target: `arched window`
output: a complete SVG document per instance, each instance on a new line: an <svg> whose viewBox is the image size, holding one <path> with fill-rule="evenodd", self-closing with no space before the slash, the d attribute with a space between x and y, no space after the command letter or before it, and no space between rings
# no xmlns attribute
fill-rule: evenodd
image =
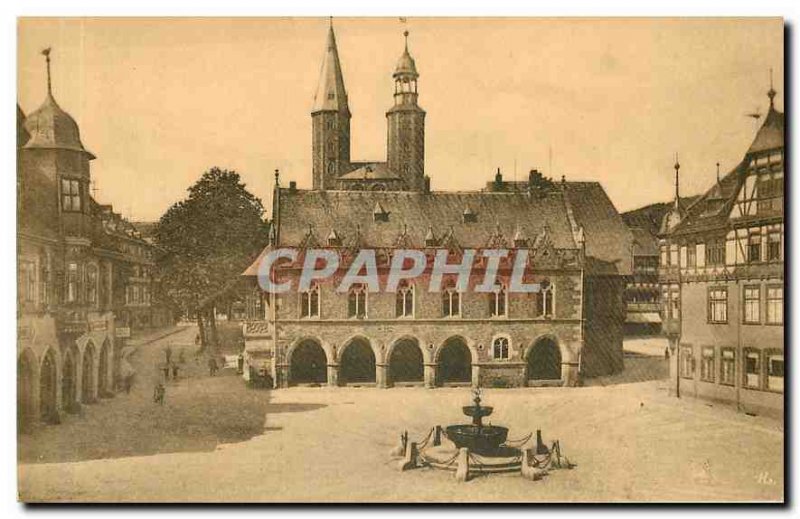
<svg viewBox="0 0 800 519"><path fill-rule="evenodd" d="M442 313L443 317L456 317L460 316L460 294L456 288L455 283L451 282L447 284L442 293Z"/></svg>
<svg viewBox="0 0 800 519"><path fill-rule="evenodd" d="M504 285L497 285L492 293L488 295L489 299L489 304L490 316L495 317L507 316L507 292Z"/></svg>
<svg viewBox="0 0 800 519"><path fill-rule="evenodd" d="M498 337L494 339L492 346L492 358L496 360L505 360L509 359L510 355L509 346L509 339L505 337Z"/></svg>
<svg viewBox="0 0 800 519"><path fill-rule="evenodd" d="M414 286L407 283L404 280L398 288L396 295L396 317L414 317Z"/></svg>
<svg viewBox="0 0 800 519"><path fill-rule="evenodd" d="M301 318L308 318L319 317L320 313L320 288L318 284L313 284L308 291L301 293Z"/></svg>
<svg viewBox="0 0 800 519"><path fill-rule="evenodd" d="M358 284L353 286L349 289L348 298L348 317L355 318L360 318L362 319L366 317L367 293L367 288L362 284Z"/></svg>
<svg viewBox="0 0 800 519"><path fill-rule="evenodd" d="M336 172L336 165L335 161L332 161L332 160L328 162L327 167L327 172L330 174L332 174Z"/></svg>
<svg viewBox="0 0 800 519"><path fill-rule="evenodd" d="M551 284L549 280L544 280L540 282L540 291L537 300L536 308L538 317L553 317L554 311L554 306L555 288L553 284Z"/></svg>

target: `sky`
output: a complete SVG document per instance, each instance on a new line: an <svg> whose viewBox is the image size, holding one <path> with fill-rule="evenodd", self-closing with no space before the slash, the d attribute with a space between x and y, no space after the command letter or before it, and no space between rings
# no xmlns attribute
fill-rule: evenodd
<svg viewBox="0 0 800 519"><path fill-rule="evenodd" d="M333 20L351 111L351 159L386 160L386 110L392 106L392 72L403 50L403 30L410 30L409 47L419 70L419 103L426 111L426 171L435 190L480 190L500 167L505 178L523 180L533 167L556 179L599 181L620 212L674 197L674 154L679 153L682 195L704 192L715 181L717 161L724 175L740 161L761 122L746 114L767 111L771 68L777 96L776 107L783 111L783 22L780 18L660 19L396 18L337 18ZM41 105L46 93L46 69L41 50L51 46L53 97L79 123L83 145L98 157L91 165L97 198L132 220L155 220L213 165L238 171L249 189L269 207L276 167L284 185L295 179L301 188L311 186L311 107L325 49L328 18L107 18L25 19L18 22L18 103L27 115Z"/></svg>

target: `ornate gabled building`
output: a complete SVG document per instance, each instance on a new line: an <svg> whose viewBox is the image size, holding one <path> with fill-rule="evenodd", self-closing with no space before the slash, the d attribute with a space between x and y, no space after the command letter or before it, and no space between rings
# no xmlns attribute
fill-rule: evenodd
<svg viewBox="0 0 800 519"><path fill-rule="evenodd" d="M784 175L785 168L784 115L774 107L775 90L769 88L769 110L751 145L735 168L717 180L709 190L689 205L676 203L665 217L659 237L660 255L659 279L662 290L664 331L671 342L671 388L681 397L692 396L733 403L742 411L782 414L784 398ZM676 162L676 178L680 167Z"/></svg>
<svg viewBox="0 0 800 519"><path fill-rule="evenodd" d="M20 424L24 426L40 421L58 422L63 412L77 412L80 406L113 395L117 365L115 360L129 329L148 326L150 317L151 264L150 247L139 235L137 230L108 205L98 204L90 193L90 162L96 158L81 142L78 124L56 103L50 84L50 50L45 53L47 60L48 86L44 103L27 117L17 106L17 189L18 341L17 345L18 387L18 405Z"/></svg>
<svg viewBox="0 0 800 519"><path fill-rule="evenodd" d="M505 183L499 173L491 189L466 192L432 192L424 167L424 112L417 103L419 73L406 45L394 73L394 104L388 112L387 162L364 164L350 161L349 110L333 28L329 29L325 59L312 113L313 139L313 189L299 190L294 182L282 187L276 172L270 242L246 273L254 287L245 325L245 378L268 375L278 388L299 384L374 384L380 387L405 384L436 385L461 384L499 387L537 385L577 385L581 377L608 374L622 370L623 277L630 273L631 234L599 184L576 182L539 182L540 174L523 183ZM501 261L495 290L486 294L460 288L446 275L442 291L429 292L430 270L392 290L372 291L360 284L343 293L336 290L340 279L360 249L374 249L382 288L397 249L419 250L430 260L439 252L446 252L449 263L461 262L467 250L506 249L510 256ZM299 250L297 259L274 267L270 274L294 280L294 288L285 294L263 294L256 284L262 257L279 247ZM308 248L334 250L341 259L339 272L298 292L297 282ZM528 254L524 280L540 284L538 293L515 293L509 290L513 260L524 251ZM487 266L485 261L474 261L471 283L482 278Z"/></svg>

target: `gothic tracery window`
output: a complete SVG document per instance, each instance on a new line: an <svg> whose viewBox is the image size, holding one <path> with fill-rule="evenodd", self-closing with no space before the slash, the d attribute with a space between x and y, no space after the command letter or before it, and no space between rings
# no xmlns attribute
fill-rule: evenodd
<svg viewBox="0 0 800 519"><path fill-rule="evenodd" d="M442 313L443 317L457 317L461 315L460 295L454 283L450 282L443 290L442 295Z"/></svg>
<svg viewBox="0 0 800 519"><path fill-rule="evenodd" d="M407 283L408 282L404 282L397 288L396 299L396 317L414 317L414 286Z"/></svg>
<svg viewBox="0 0 800 519"><path fill-rule="evenodd" d="M349 289L348 296L348 317L355 318L366 318L367 292L367 287L362 284L358 284L353 286Z"/></svg>
<svg viewBox="0 0 800 519"><path fill-rule="evenodd" d="M315 284L309 288L309 290L301 293L301 318L306 318L319 317L320 313L320 289L319 285Z"/></svg>

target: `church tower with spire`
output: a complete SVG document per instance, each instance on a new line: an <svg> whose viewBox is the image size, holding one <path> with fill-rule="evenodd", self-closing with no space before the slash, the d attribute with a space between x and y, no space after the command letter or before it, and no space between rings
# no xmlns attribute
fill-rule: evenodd
<svg viewBox="0 0 800 519"><path fill-rule="evenodd" d="M408 30L404 34L406 39L404 51L399 60L394 73L394 104L386 113L388 127L387 146L387 159L389 171L403 179L407 190L416 191L424 189L424 159L425 137L424 126L426 113L418 104L417 80L419 76L414 60L408 51Z"/></svg>
<svg viewBox="0 0 800 519"><path fill-rule="evenodd" d="M312 120L312 156L313 190L333 189L336 178L348 172L350 168L350 122L351 116L332 22L328 34L323 64L311 114Z"/></svg>

